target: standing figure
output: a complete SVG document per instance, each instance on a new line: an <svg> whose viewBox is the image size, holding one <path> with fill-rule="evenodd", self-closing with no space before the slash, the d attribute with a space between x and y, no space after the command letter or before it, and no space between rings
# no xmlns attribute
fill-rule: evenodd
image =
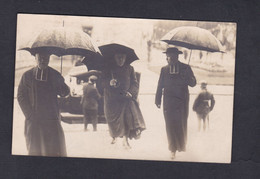
<svg viewBox="0 0 260 179"><path fill-rule="evenodd" d="M145 129L145 125L143 117L137 102L137 98L139 86L135 73L134 68L128 64L126 62L127 55L123 53L115 53L114 58L115 64L113 68L103 73L104 99L104 111L106 119L108 123L110 134L113 139L111 145L115 143L117 137L123 137L123 145L127 149L131 148L128 141L128 138L132 139L133 138L137 139L140 138L141 132Z"/></svg>
<svg viewBox="0 0 260 179"><path fill-rule="evenodd" d="M205 81L201 81L201 91L195 100L193 106L193 110L196 112L198 120L198 131L200 131L201 127L201 119L203 122L203 128L204 132L206 128L206 118L208 122L208 129L209 127L209 114L213 109L215 104L215 100L213 94L207 91L207 82ZM209 104L210 101L210 106Z"/></svg>
<svg viewBox="0 0 260 179"><path fill-rule="evenodd" d="M60 114L58 105L57 96L58 95L63 97L69 94L69 87L64 83L64 79L59 72L48 66L50 57L50 54L43 52L39 52L35 54L37 66L25 72L22 77L20 83L18 87L18 91L17 98L20 106L25 116L25 135L27 147L29 155L46 156L66 156L66 149L64 133L61 125L60 118Z"/></svg>
<svg viewBox="0 0 260 179"><path fill-rule="evenodd" d="M158 84L155 101L156 106L159 108L161 107L161 98L163 94L163 109L166 127L167 138L168 138L169 149L171 152L171 156L174 160L176 151L186 151L187 131L187 124L189 104L189 95L188 86L194 87L196 84L196 79L194 75L190 66L182 63L178 61L179 54L183 53L176 48L168 48L165 53L166 53L168 65L163 67L162 67Z"/></svg>
<svg viewBox="0 0 260 179"><path fill-rule="evenodd" d="M84 116L84 130L87 131L87 127L89 122L92 122L93 127L93 131L97 131L98 113L98 101L101 97L95 85L97 78L95 75L91 75L89 78L89 79L88 83L84 84L83 87L83 95L81 99L82 108Z"/></svg>

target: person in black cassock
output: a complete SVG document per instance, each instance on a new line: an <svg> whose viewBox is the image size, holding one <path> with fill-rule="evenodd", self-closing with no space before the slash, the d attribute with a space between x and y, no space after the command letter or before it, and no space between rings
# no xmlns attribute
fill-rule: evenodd
<svg viewBox="0 0 260 179"><path fill-rule="evenodd" d="M109 70L103 73L103 77L104 97L104 111L106 119L107 120L111 137L113 138L111 144L115 143L117 137L123 137L123 144L126 149L131 148L128 141L128 138L132 139L133 138L137 139L140 138L141 133L145 128L145 123L141 111L137 102L137 97L139 89L139 86L134 69L133 67L126 62L127 55L123 53L117 52L114 56L115 65Z"/></svg>
<svg viewBox="0 0 260 179"><path fill-rule="evenodd" d="M94 75L92 75L89 77L89 81L83 85L83 95L81 99L82 108L84 116L84 130L87 131L87 127L89 122L92 122L93 127L93 131L97 131L98 115L98 101L101 97L101 96L96 87L95 84L98 78Z"/></svg>
<svg viewBox="0 0 260 179"><path fill-rule="evenodd" d="M61 96L65 96L69 94L69 87L64 83L64 79L59 72L48 66L49 62L50 56L47 52L39 52L35 54L37 66L25 72L22 77L20 83L18 87L18 91L17 98L20 106L25 116L25 130L24 130L26 141L28 151L29 155L46 156L66 156L66 149L64 133L61 124L60 119L60 115L57 98L57 95Z"/></svg>
<svg viewBox="0 0 260 179"><path fill-rule="evenodd" d="M193 106L193 110L196 112L198 120L198 131L200 131L201 127L201 121L203 121L203 129L205 132L206 128L206 119L208 122L208 129L209 127L209 113L213 110L215 103L214 95L207 90L207 82L203 80L202 82L201 80L201 91L195 100Z"/></svg>
<svg viewBox="0 0 260 179"><path fill-rule="evenodd" d="M189 104L189 95L188 86L194 87L196 84L196 79L190 66L180 62L178 59L180 54L183 53L176 48L168 48L165 53L166 53L168 65L161 68L161 70L156 93L155 102L156 105L159 109L161 106L161 99L163 94L163 111L165 120L167 137L172 159L176 158L175 157L176 151L182 152L186 150L187 133L187 124Z"/></svg>

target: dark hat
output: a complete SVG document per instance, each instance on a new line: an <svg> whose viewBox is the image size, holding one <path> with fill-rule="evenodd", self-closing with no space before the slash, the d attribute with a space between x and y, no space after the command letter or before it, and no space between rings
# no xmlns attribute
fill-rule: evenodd
<svg viewBox="0 0 260 179"><path fill-rule="evenodd" d="M171 48L166 48L168 49L164 52L162 53L169 53L182 54L183 52L178 50L178 48L173 47Z"/></svg>
<svg viewBox="0 0 260 179"><path fill-rule="evenodd" d="M203 80L201 80L200 83L202 87L206 87L207 85L207 81Z"/></svg>
<svg viewBox="0 0 260 179"><path fill-rule="evenodd" d="M97 76L93 75L92 74L89 78L89 80L94 81L96 81L98 79Z"/></svg>

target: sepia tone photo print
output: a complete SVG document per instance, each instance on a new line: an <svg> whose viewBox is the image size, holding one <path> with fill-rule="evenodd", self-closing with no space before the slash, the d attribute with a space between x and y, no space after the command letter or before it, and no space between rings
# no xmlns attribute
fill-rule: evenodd
<svg viewBox="0 0 260 179"><path fill-rule="evenodd" d="M17 32L14 95L12 149L12 155L117 159L171 161L221 163L230 163L231 159L235 64L236 42L236 23L228 22L219 22L121 18L24 14L17 14Z"/></svg>

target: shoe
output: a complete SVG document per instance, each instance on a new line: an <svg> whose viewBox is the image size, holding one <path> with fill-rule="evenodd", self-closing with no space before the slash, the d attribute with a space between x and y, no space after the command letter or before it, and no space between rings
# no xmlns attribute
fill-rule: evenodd
<svg viewBox="0 0 260 179"><path fill-rule="evenodd" d="M172 160L176 158L175 157L176 152L171 152L171 158Z"/></svg>
<svg viewBox="0 0 260 179"><path fill-rule="evenodd" d="M127 142L129 141L123 140L123 145L125 149L131 149L131 147L129 143Z"/></svg>
<svg viewBox="0 0 260 179"><path fill-rule="evenodd" d="M126 145L123 147L127 150L132 148L131 147L128 143L128 145Z"/></svg>
<svg viewBox="0 0 260 179"><path fill-rule="evenodd" d="M131 149L131 147L128 142L124 143L123 144L124 148L127 149Z"/></svg>
<svg viewBox="0 0 260 179"><path fill-rule="evenodd" d="M115 144L117 140L118 139L113 137L112 142L111 140L111 144Z"/></svg>
<svg viewBox="0 0 260 179"><path fill-rule="evenodd" d="M136 132L136 136L135 139L140 139L141 135L141 130L138 129Z"/></svg>

